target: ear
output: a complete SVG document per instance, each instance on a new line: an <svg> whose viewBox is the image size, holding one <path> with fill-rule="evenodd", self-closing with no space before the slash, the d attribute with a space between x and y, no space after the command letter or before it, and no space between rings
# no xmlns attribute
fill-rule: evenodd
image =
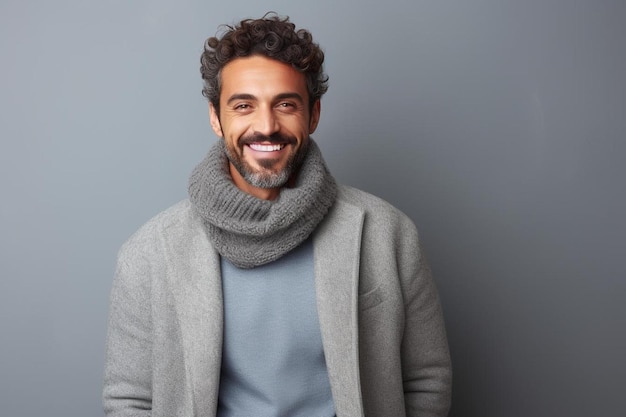
<svg viewBox="0 0 626 417"><path fill-rule="evenodd" d="M220 122L219 117L215 108L212 103L209 103L209 107L210 123L212 128L218 137L223 138L223 133Z"/></svg>
<svg viewBox="0 0 626 417"><path fill-rule="evenodd" d="M313 106L311 110L311 111L309 127L309 134L313 134L316 129L318 125L320 117L321 108L321 104L319 99L313 103Z"/></svg>

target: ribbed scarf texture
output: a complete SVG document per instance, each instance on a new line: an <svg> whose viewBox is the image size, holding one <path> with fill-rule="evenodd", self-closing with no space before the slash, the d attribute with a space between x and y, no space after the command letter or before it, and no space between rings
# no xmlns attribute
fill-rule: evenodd
<svg viewBox="0 0 626 417"><path fill-rule="evenodd" d="M274 261L293 249L309 237L334 203L337 192L336 182L327 169L318 146L313 140L309 139L308 151L297 174L295 186L282 188L278 199L270 201L260 199L238 189L233 182L229 170L229 164L225 151L224 140L220 140L212 147L202 162L196 166L191 175L188 188L190 200L194 209L203 219L208 229L208 237L218 252L238 268L251 268Z"/></svg>

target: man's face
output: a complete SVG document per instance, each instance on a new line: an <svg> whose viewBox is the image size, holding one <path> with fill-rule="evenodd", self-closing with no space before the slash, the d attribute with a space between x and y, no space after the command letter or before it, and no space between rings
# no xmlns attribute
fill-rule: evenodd
<svg viewBox="0 0 626 417"><path fill-rule="evenodd" d="M220 114L210 105L211 124L216 134L224 139L230 164L230 171L236 185L243 190L261 198L272 199L277 197L280 188L289 180L307 148L309 134L313 133L318 123L320 111L319 101L314 104L312 111L309 110L308 95L305 76L287 64L261 56L253 56L234 59L221 70Z"/></svg>

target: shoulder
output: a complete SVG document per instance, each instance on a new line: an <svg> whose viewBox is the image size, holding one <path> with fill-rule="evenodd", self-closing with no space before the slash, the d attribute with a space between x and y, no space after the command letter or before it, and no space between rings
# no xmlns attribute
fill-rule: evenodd
<svg viewBox="0 0 626 417"><path fill-rule="evenodd" d="M196 214L192 209L189 200L185 199L170 207L151 218L126 240L120 249L118 256L121 258L136 255L150 255L159 250L159 248L173 240L181 240L192 233L201 225L201 222Z"/></svg>
<svg viewBox="0 0 626 417"><path fill-rule="evenodd" d="M339 185L337 201L340 205L345 204L356 208L362 212L364 217L364 226L367 230L372 228L378 231L385 231L393 234L404 233L416 233L415 226L412 220L403 212L388 202L376 196L361 190L345 185Z"/></svg>

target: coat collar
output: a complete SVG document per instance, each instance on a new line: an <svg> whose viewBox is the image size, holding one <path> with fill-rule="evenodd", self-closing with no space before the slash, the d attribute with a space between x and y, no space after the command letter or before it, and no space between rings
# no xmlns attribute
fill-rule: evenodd
<svg viewBox="0 0 626 417"><path fill-rule="evenodd" d="M363 416L359 369L358 330L358 282L361 238L364 215L362 210L339 199L335 204L314 235L314 246L317 304L325 356L337 416Z"/></svg>
<svg viewBox="0 0 626 417"><path fill-rule="evenodd" d="M361 209L338 199L313 235L317 305L325 357L337 416L363 416L359 369L358 330L358 288L360 245L364 214ZM175 285L172 289L181 330L185 368L189 384L188 399L195 415L215 415L219 390L223 331L223 298L219 255L209 242L202 222L198 217L185 254L179 254L189 260L188 269L183 272L185 285Z"/></svg>
<svg viewBox="0 0 626 417"><path fill-rule="evenodd" d="M223 298L219 255L209 242L204 225L200 219L192 214L191 234L184 248L178 248L180 258L186 260L185 265L178 274L177 281L172 287L175 301L175 310L180 327L187 385L186 394L186 404L189 415L216 415L221 363L223 330Z"/></svg>

